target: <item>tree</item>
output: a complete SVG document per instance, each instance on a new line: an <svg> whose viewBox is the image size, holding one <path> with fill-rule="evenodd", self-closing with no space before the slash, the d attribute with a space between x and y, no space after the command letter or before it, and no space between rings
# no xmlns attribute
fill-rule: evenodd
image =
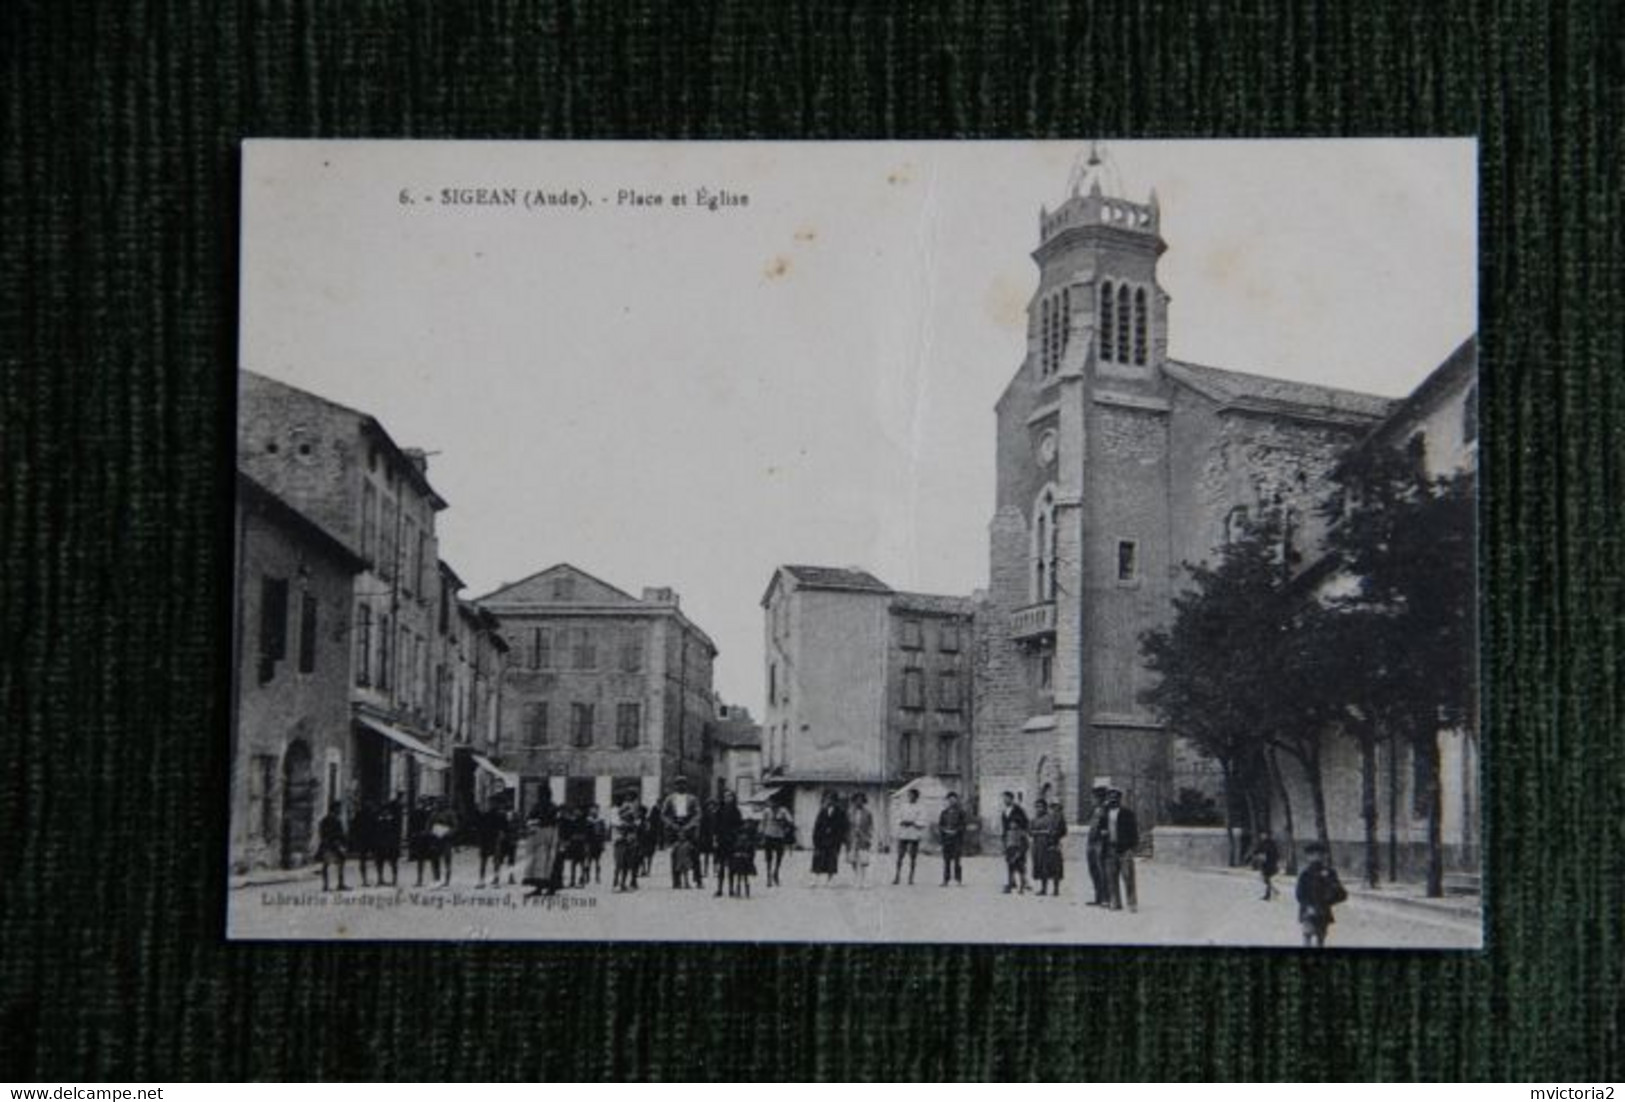
<svg viewBox="0 0 1625 1102"><path fill-rule="evenodd" d="M1320 604L1337 622L1337 632L1356 678L1339 689L1362 745L1362 759L1373 762L1376 739L1389 732L1409 745L1417 761L1417 801L1428 822L1427 892L1432 896L1443 895L1442 798L1438 734L1441 729L1475 724L1477 657L1475 609L1474 478L1470 472L1434 478L1427 473L1419 438L1403 450L1371 447L1356 453L1338 472L1339 489L1327 505L1334 522L1328 550L1348 582ZM1368 863L1374 861L1375 784L1369 781L1362 788L1369 796Z"/></svg>
<svg viewBox="0 0 1625 1102"><path fill-rule="evenodd" d="M1144 635L1140 650L1148 668L1158 675L1156 683L1141 694L1141 700L1167 724L1218 765L1226 787L1226 826L1233 860L1237 859L1232 796L1239 788L1249 807L1268 806L1271 771L1268 755L1276 748L1298 759L1310 787L1319 837L1325 842L1327 829L1319 756L1320 727L1307 719L1297 688L1314 677L1316 666L1302 636L1302 625L1288 603L1289 568L1284 550L1284 525L1278 511L1268 511L1246 524L1242 533L1225 547L1217 565L1185 564L1191 586L1173 599L1174 616L1169 626Z"/></svg>

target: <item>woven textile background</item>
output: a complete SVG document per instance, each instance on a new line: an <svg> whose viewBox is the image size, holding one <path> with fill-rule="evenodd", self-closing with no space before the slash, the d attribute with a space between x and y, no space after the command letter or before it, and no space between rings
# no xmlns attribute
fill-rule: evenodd
<svg viewBox="0 0 1625 1102"><path fill-rule="evenodd" d="M197 0L11 2L1 15L4 241L0 248L0 644L0 1077L15 1079L674 1077L1484 1077L1579 1082L1621 1078L1625 1036L1624 488L1618 426L1625 426L1624 4L1554 0L1460 5L1410 3L872 4L570 4L357 2L213 5ZM247 135L579 138L1266 136L1478 133L1481 138L1484 557L1489 944L1483 955L856 947L236 946L224 943L229 553L239 139Z"/></svg>

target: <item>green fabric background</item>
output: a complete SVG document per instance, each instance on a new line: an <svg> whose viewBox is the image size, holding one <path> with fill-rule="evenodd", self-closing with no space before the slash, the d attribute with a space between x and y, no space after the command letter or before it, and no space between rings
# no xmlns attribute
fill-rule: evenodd
<svg viewBox="0 0 1625 1102"><path fill-rule="evenodd" d="M1623 4L1604 2L1049 5L689 4L340 3L56 2L8 3L3 19L3 183L0 567L0 700L0 1078L36 1079L665 1077L1502 1078L1576 1083L1620 1077L1625 1035L1625 743L1621 686L1625 564L1620 421L1625 324L1621 161ZM1477 133L1482 138L1482 362L1489 950L1459 955L863 947L233 946L222 938L226 835L229 524L239 139L249 135L578 138L1255 136Z"/></svg>

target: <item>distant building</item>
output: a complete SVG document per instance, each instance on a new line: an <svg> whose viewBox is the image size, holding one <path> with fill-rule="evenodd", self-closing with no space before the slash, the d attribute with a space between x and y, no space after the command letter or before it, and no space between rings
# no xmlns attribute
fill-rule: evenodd
<svg viewBox="0 0 1625 1102"><path fill-rule="evenodd" d="M372 415L246 370L239 381L238 464L243 471L325 529L368 564L355 579L352 608L343 623L351 676L352 750L346 766L346 808L359 801L384 801L398 794L411 803L424 795L451 797L452 747L458 740L457 670L474 650L459 658L454 638L457 578L440 560L435 517L447 504L429 483L425 453L400 447ZM469 705L465 695L460 706L465 722ZM464 671L465 689L475 684Z"/></svg>
<svg viewBox="0 0 1625 1102"><path fill-rule="evenodd" d="M233 676L231 863L235 872L268 867L292 868L307 863L315 847L315 827L330 802L344 800L350 761L350 674L348 630L353 579L367 564L340 540L247 475L239 472L234 517L236 575Z"/></svg>
<svg viewBox="0 0 1625 1102"><path fill-rule="evenodd" d="M658 801L677 776L685 776L697 794L710 776L705 754L713 723L713 664L718 651L710 637L681 612L678 595L668 588L646 588L639 599L565 563L499 588L474 603L499 618L510 656L505 668L499 754L505 768L521 775L523 808L533 807L544 784L556 803L608 805L630 790L646 805Z"/></svg>
<svg viewBox="0 0 1625 1102"><path fill-rule="evenodd" d="M743 801L751 800L762 793L762 730L746 707L718 703L716 718L712 731L710 756L712 781L708 797L720 799L725 792L732 791Z"/></svg>
<svg viewBox="0 0 1625 1102"><path fill-rule="evenodd" d="M975 603L969 598L899 592L861 569L789 565L776 570L761 601L765 614L767 706L762 730L764 785L787 794L805 837L824 789L867 794L882 840L889 839L889 794L914 778L935 775L967 795L973 791L973 700Z"/></svg>

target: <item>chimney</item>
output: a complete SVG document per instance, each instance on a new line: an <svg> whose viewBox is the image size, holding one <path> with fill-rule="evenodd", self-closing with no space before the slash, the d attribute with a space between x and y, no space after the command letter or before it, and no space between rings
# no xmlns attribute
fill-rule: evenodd
<svg viewBox="0 0 1625 1102"><path fill-rule="evenodd" d="M428 464L427 454L423 449L407 447L402 449L402 453L420 474L426 475Z"/></svg>
<svg viewBox="0 0 1625 1102"><path fill-rule="evenodd" d="M674 607L679 606L679 597L670 587L644 587L642 591L642 599L644 603L670 605Z"/></svg>

